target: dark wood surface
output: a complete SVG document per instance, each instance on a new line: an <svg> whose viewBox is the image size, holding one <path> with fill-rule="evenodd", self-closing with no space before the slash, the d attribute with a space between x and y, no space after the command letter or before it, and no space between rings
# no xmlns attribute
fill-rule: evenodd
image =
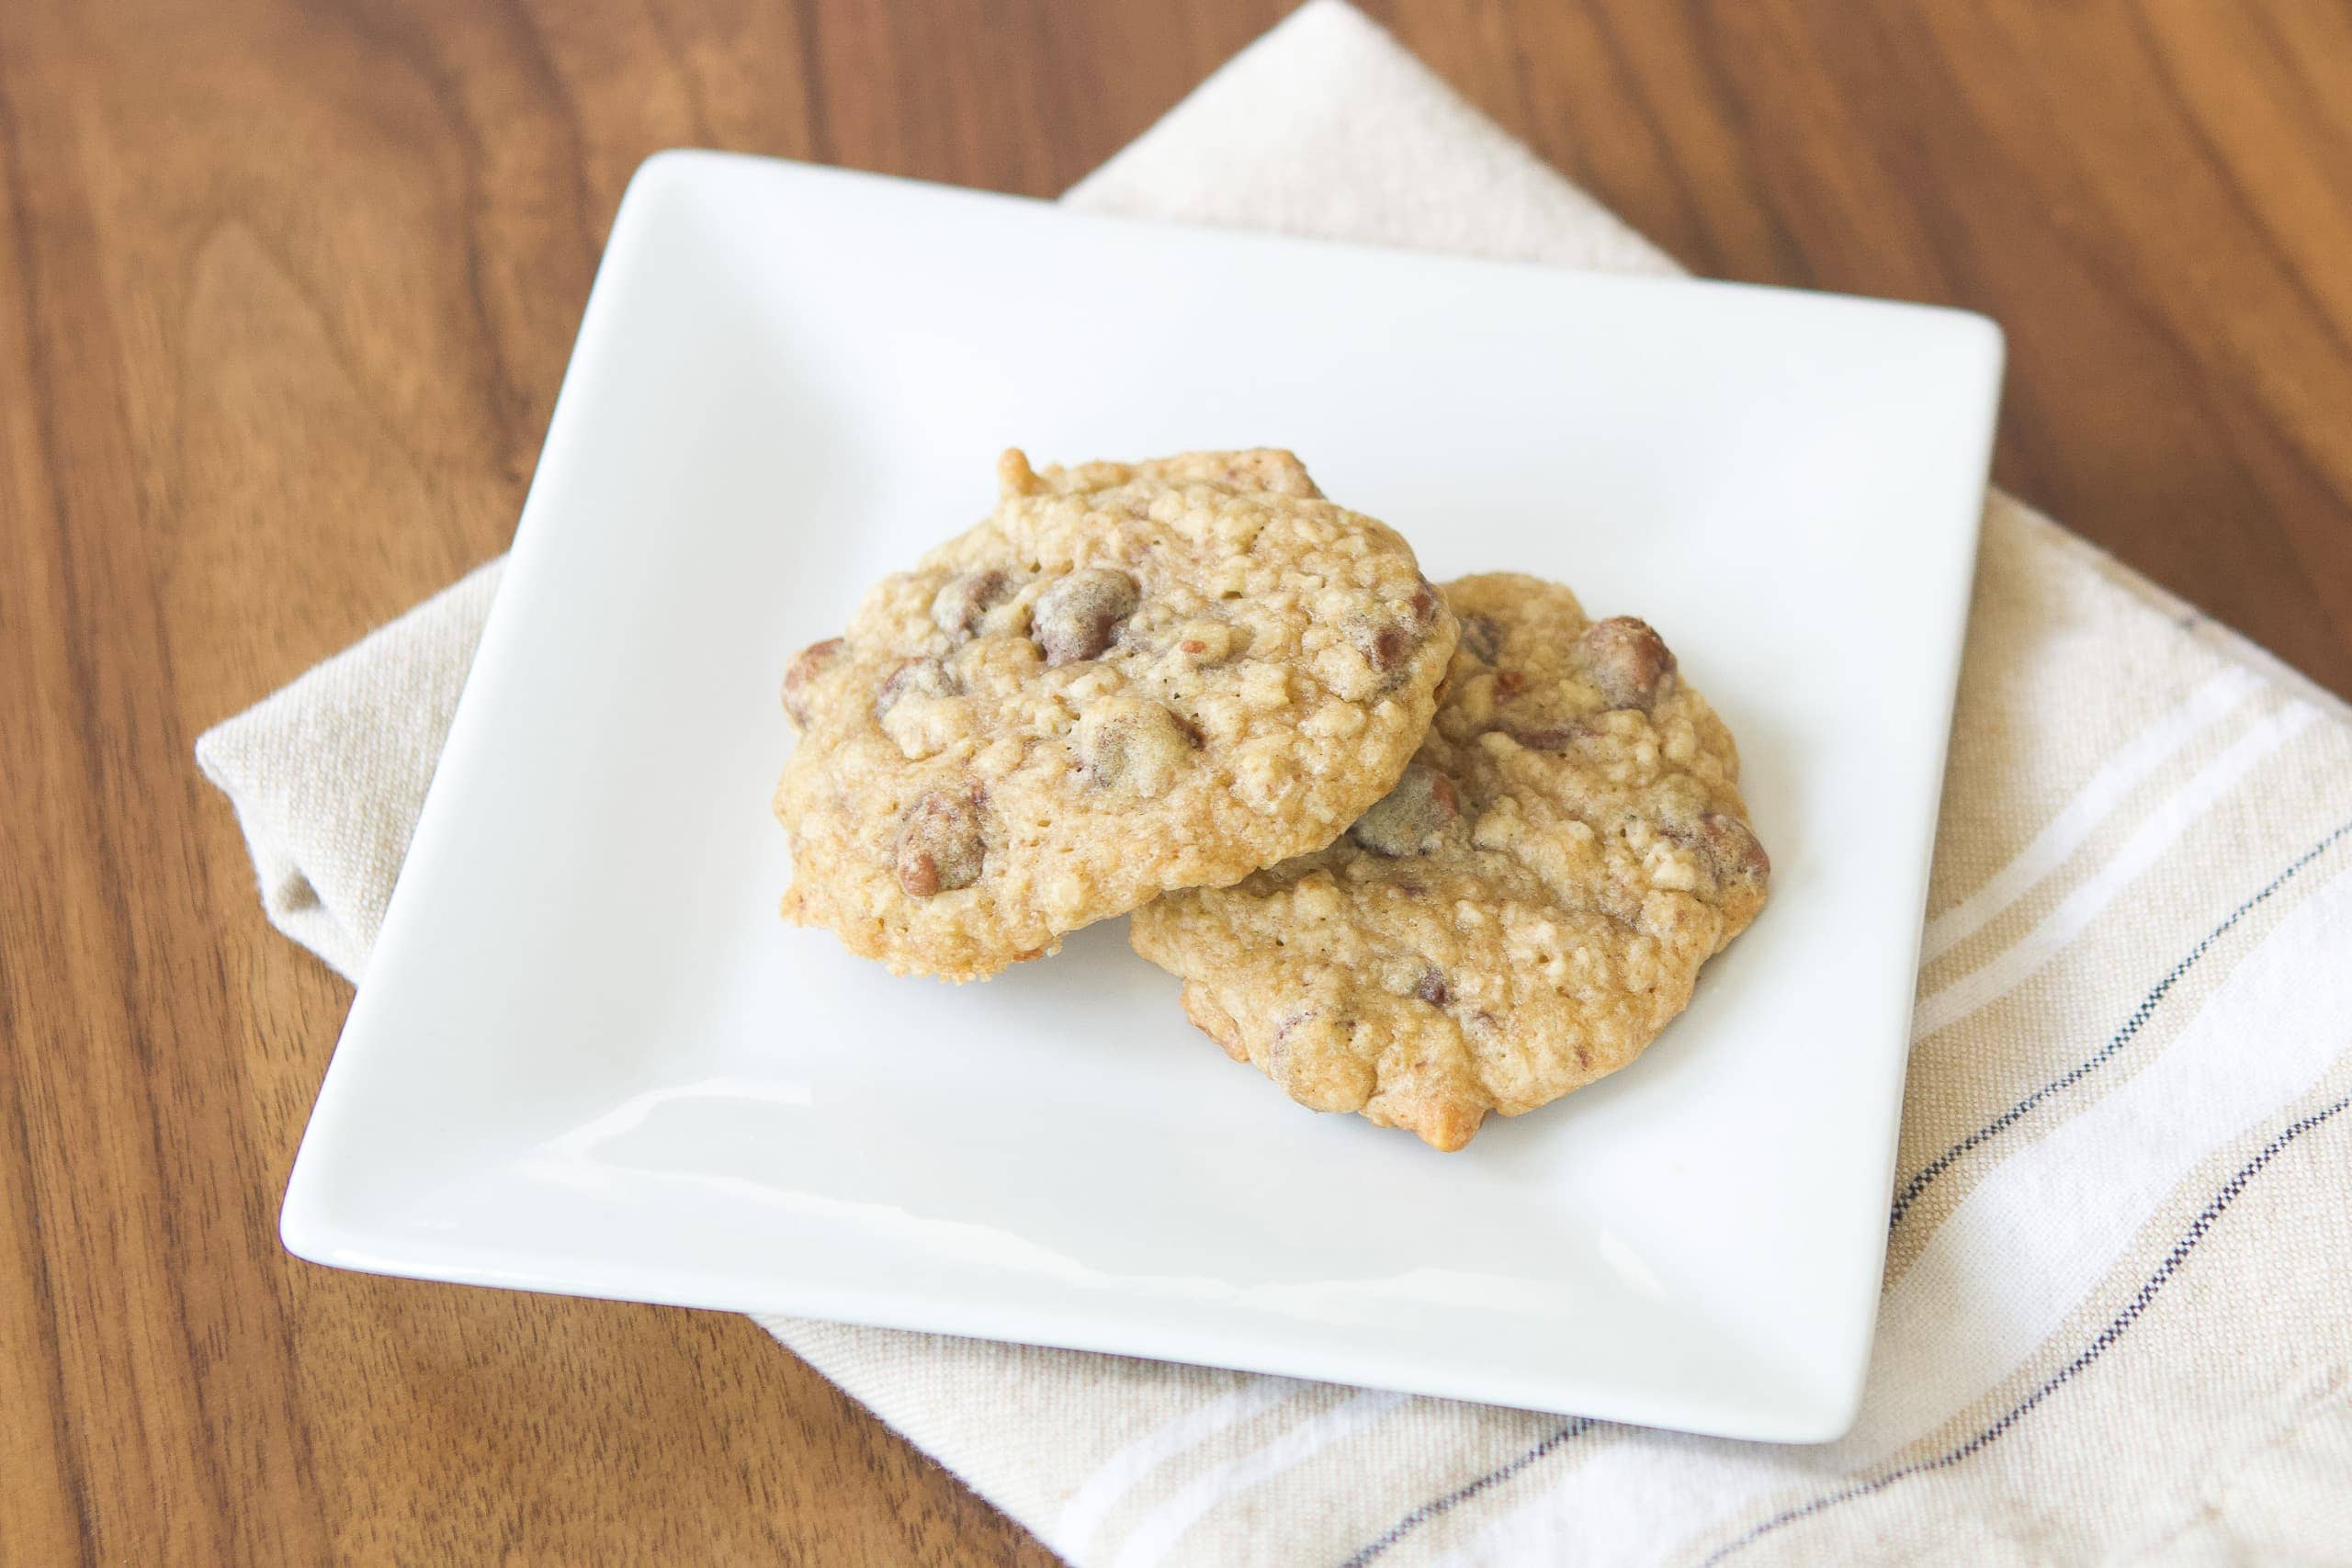
<svg viewBox="0 0 2352 1568"><path fill-rule="evenodd" d="M275 1207L349 990L263 923L232 816L190 766L194 735L503 547L522 498L606 226L633 164L676 143L729 147L1035 194L1057 192L1136 133L1285 8L1279 1L643 0L594 7L538 0L6 0L0 7L0 1558L8 1563L497 1560L1047 1561L1026 1537L737 1317L383 1281L293 1263L275 1243ZM2013 356L1997 468L2001 480L2339 692L2352 691L2352 8L2330 0L1865 4L1859 0L1592 0L1554 5L1402 0L1373 9L1475 101L1704 274L1962 303L2005 321Z"/></svg>

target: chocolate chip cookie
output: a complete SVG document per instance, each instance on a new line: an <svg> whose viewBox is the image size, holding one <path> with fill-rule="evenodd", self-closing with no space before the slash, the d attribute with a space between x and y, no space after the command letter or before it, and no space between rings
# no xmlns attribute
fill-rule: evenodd
<svg viewBox="0 0 2352 1568"><path fill-rule="evenodd" d="M803 734L775 795L795 863L785 916L833 930L851 949L902 971L972 979L1055 950L1063 934L1181 887L1220 885L1326 844L1392 788L1427 731L1457 636L1453 618L1398 534L1323 499L1296 458L1281 451L1198 453L1156 461L1034 470L1017 450L1000 462L1001 503L986 520L871 590L842 635L805 649L785 672L784 705Z"/></svg>
<svg viewBox="0 0 2352 1568"><path fill-rule="evenodd" d="M1442 1150L1465 1145L1488 1112L1517 1115L1626 1066L1688 1002L1700 967L1752 920L1765 900L1770 862L1744 814L1734 741L1653 627L1628 616L1589 621L1569 590L1521 574L1467 577L1443 589L1461 636L1431 732L1394 788L1331 844L1223 887L1176 892L1136 912L1130 939L1138 953L1183 978L1186 1013L1237 1060L1254 1063L1303 1104L1408 1129Z"/></svg>

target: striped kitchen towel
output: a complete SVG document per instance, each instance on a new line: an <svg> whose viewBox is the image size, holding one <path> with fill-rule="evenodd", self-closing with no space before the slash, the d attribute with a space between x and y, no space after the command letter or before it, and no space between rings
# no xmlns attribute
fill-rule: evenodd
<svg viewBox="0 0 2352 1568"><path fill-rule="evenodd" d="M1084 1563L1800 1562L1882 1560L2352 1562L2352 712L2021 506L1996 495L1987 512L1935 868L1877 1351L1858 1429L1826 1448L1778 1448L1141 1360L780 1319L771 1331L1070 1559ZM1671 264L1463 103L1340 0L1314 0L1069 196L1088 208L1608 268L1666 271ZM363 966L496 578L492 566L204 738L198 758L241 814L272 919L349 975Z"/></svg>

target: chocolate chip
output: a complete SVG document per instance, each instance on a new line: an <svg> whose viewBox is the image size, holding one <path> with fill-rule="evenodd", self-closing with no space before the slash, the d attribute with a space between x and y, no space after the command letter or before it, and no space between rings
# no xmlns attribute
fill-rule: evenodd
<svg viewBox="0 0 2352 1568"><path fill-rule="evenodd" d="M799 651L788 664L783 682L782 699L785 710L797 728L807 729L810 719L808 687L842 650L845 642L840 637L831 637L812 644Z"/></svg>
<svg viewBox="0 0 2352 1568"><path fill-rule="evenodd" d="M925 898L972 885L980 874L985 857L982 813L974 794L934 791L925 794L901 818L895 852L895 868L899 886L910 897Z"/></svg>
<svg viewBox="0 0 2352 1568"><path fill-rule="evenodd" d="M1125 572L1103 569L1088 569L1070 573L1047 587L1035 601L1032 616L1032 636L1045 652L1049 666L1094 659L1112 644L1121 624L1136 612L1140 596L1135 580Z"/></svg>
<svg viewBox="0 0 2352 1568"><path fill-rule="evenodd" d="M1676 671L1675 658L1657 632L1645 623L1634 617L1618 616L1599 621L1587 627L1579 640L1579 653L1587 672L1610 709L1650 709Z"/></svg>
<svg viewBox="0 0 2352 1568"><path fill-rule="evenodd" d="M1451 993L1442 973L1435 965L1425 968L1416 984L1412 994L1416 998L1434 1007L1443 1008L1450 998Z"/></svg>
<svg viewBox="0 0 2352 1568"><path fill-rule="evenodd" d="M1526 676L1522 671L1504 669L1497 671L1494 683L1497 695L1507 699L1515 695L1525 687Z"/></svg>
<svg viewBox="0 0 2352 1568"><path fill-rule="evenodd" d="M937 592L931 606L931 618L939 630L956 638L967 637L975 632L989 610L1008 597L1012 585L1006 572L991 569L967 572L949 580Z"/></svg>
<svg viewBox="0 0 2352 1568"><path fill-rule="evenodd" d="M1400 612L1386 618L1360 617L1348 627L1350 639L1375 671L1385 675L1400 672L1435 620L1440 602L1435 590L1425 581L1419 584Z"/></svg>
<svg viewBox="0 0 2352 1568"><path fill-rule="evenodd" d="M1760 886L1770 879L1770 864L1767 852L1748 824L1735 816L1707 811L1699 817L1697 837L1700 845L1722 884L1748 883Z"/></svg>
<svg viewBox="0 0 2352 1568"><path fill-rule="evenodd" d="M1091 783L1142 795L1163 795L1173 783L1178 768L1198 743L1198 730L1188 733L1188 723L1155 702L1111 702L1082 715L1077 731L1077 750Z"/></svg>
<svg viewBox="0 0 2352 1568"><path fill-rule="evenodd" d="M1579 723L1571 722L1549 727L1504 728L1502 731L1526 749L1542 751L1562 751L1591 733L1589 727Z"/></svg>
<svg viewBox="0 0 2352 1568"><path fill-rule="evenodd" d="M961 688L956 677L938 658L924 658L903 662L886 681L875 698L874 716L878 721L900 700L909 696L944 697L957 695Z"/></svg>
<svg viewBox="0 0 2352 1568"><path fill-rule="evenodd" d="M1461 815L1459 795L1452 779L1423 763L1409 763L1396 787L1361 817L1349 831L1360 845L1375 853L1392 858L1425 852L1435 847L1442 835Z"/></svg>
<svg viewBox="0 0 2352 1568"><path fill-rule="evenodd" d="M1492 664L1497 661L1507 636L1501 625L1492 617L1483 614L1471 614L1460 616L1461 646L1482 662Z"/></svg>

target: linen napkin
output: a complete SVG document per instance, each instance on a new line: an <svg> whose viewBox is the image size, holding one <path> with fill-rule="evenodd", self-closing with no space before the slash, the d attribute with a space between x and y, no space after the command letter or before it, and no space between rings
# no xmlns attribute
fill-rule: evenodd
<svg viewBox="0 0 2352 1568"><path fill-rule="evenodd" d="M2052 525L1997 493L1988 502L1934 874L1879 1335L1860 1426L1838 1444L1785 1449L1144 1360L775 1318L764 1326L1074 1562L1112 1563L1833 1561L1953 1556L1970 1560L2342 1561L2352 1547L2352 711ZM1077 207L1611 269L1667 272L1673 264L1473 110L1341 0L1313 0L1067 197ZM494 562L201 739L198 759L239 812L272 921L348 976L363 970L497 578Z"/></svg>

